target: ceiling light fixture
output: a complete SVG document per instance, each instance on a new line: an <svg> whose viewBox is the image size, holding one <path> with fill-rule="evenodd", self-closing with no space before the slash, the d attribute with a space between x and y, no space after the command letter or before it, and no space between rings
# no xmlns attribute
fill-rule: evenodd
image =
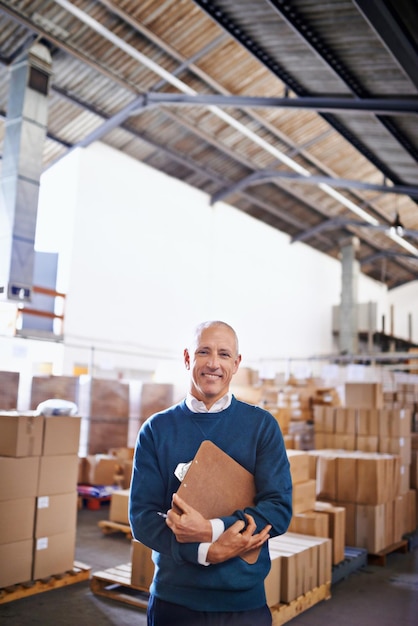
<svg viewBox="0 0 418 626"><path fill-rule="evenodd" d="M396 234L401 237L403 236L404 232L404 227L400 219L399 214L400 213L396 212L396 215L394 220L390 226L390 230L391 234Z"/></svg>

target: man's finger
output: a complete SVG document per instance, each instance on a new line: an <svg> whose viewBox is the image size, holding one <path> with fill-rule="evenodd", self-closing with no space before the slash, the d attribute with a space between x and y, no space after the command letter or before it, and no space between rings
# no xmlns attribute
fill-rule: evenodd
<svg viewBox="0 0 418 626"><path fill-rule="evenodd" d="M174 493L172 499L173 504L179 509L183 512L186 513L190 511L191 507L176 493Z"/></svg>

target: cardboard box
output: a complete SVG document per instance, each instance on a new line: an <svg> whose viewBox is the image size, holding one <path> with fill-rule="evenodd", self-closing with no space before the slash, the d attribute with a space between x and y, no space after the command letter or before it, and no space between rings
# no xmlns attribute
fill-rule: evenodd
<svg viewBox="0 0 418 626"><path fill-rule="evenodd" d="M397 494L400 495L407 493L411 487L414 487L410 481L410 466L405 466L401 465L399 469L399 480Z"/></svg>
<svg viewBox="0 0 418 626"><path fill-rule="evenodd" d="M291 475L293 484L306 481L310 479L309 470L309 457L308 453L303 451L297 450L288 450L287 455L289 460L290 466Z"/></svg>
<svg viewBox="0 0 418 626"><path fill-rule="evenodd" d="M395 535L394 512L395 514L394 500L384 503L385 518L384 519L384 534L385 532L384 541L384 545L387 546L392 545L395 541ZM396 540L396 541L400 541L400 537Z"/></svg>
<svg viewBox="0 0 418 626"><path fill-rule="evenodd" d="M28 412L28 414L20 414L16 412L0 412L0 455L14 457L39 456L42 451L42 443L44 418L34 412Z"/></svg>
<svg viewBox="0 0 418 626"><path fill-rule="evenodd" d="M364 505L356 504L356 547L366 548L369 554L376 554L387 547L386 541L385 518L385 504L374 505Z"/></svg>
<svg viewBox="0 0 418 626"><path fill-rule="evenodd" d="M32 539L34 526L35 514L35 497L31 497L8 501L0 501L0 544L7 544L17 542L28 539Z"/></svg>
<svg viewBox="0 0 418 626"><path fill-rule="evenodd" d="M135 448L131 447L120 447L118 448L111 448L108 450L108 454L115 457L120 460L125 460L132 461L134 454Z"/></svg>
<svg viewBox="0 0 418 626"><path fill-rule="evenodd" d="M126 489L124 490L114 491L111 496L109 515L109 520L123 524L129 525L129 513L128 509L129 501L129 496L130 490Z"/></svg>
<svg viewBox="0 0 418 626"><path fill-rule="evenodd" d="M34 580L57 574L61 574L73 569L74 564L75 546L76 533L74 529L65 533L61 533L50 536L39 537L35 541L34 547L33 568L32 576Z"/></svg>
<svg viewBox="0 0 418 626"><path fill-rule="evenodd" d="M320 433L324 432L325 407L326 406L320 405L314 405L313 408L314 426L314 430L315 434L316 432Z"/></svg>
<svg viewBox="0 0 418 626"><path fill-rule="evenodd" d="M325 407L324 411L323 420L323 425L324 429L323 432L328 433L330 434L335 433L335 407Z"/></svg>
<svg viewBox="0 0 418 626"><path fill-rule="evenodd" d="M384 437L410 437L412 428L412 411L407 409L401 408L403 409L388 409L380 411L379 434Z"/></svg>
<svg viewBox="0 0 418 626"><path fill-rule="evenodd" d="M36 496L45 496L73 492L77 489L78 455L61 455L59 456L48 456L40 457L39 473L39 477Z"/></svg>
<svg viewBox="0 0 418 626"><path fill-rule="evenodd" d="M356 503L357 485L357 459L353 452L352 454L343 454L337 457L337 496L336 501L341 502L346 501Z"/></svg>
<svg viewBox="0 0 418 626"><path fill-rule="evenodd" d="M316 499L316 480L307 480L306 482L293 484L292 500L293 514L313 510Z"/></svg>
<svg viewBox="0 0 418 626"><path fill-rule="evenodd" d="M321 512L313 511L306 511L308 512L293 514L288 530L290 532L322 537L329 537L329 520L327 515Z"/></svg>
<svg viewBox="0 0 418 626"><path fill-rule="evenodd" d="M289 548L275 543L276 537L272 540L269 540L270 559L275 559L279 558L280 562L280 602L291 602L299 596L303 594L304 582L303 572L304 566L303 557L299 549L296 553L294 547Z"/></svg>
<svg viewBox="0 0 418 626"><path fill-rule="evenodd" d="M315 511L328 515L329 531L328 537L332 540L332 564L335 565L343 561L345 557L345 545L346 523L346 508L339 506L335 506L328 502L322 502L318 501L315 505Z"/></svg>
<svg viewBox="0 0 418 626"><path fill-rule="evenodd" d="M382 385L379 383L345 383L345 406L352 408L364 408L371 409L375 408L379 409L383 408L383 396Z"/></svg>
<svg viewBox="0 0 418 626"><path fill-rule="evenodd" d="M399 458L390 454L359 454L357 460L357 486L356 497L354 501L358 504L382 504L394 499L398 495L399 489L397 477L399 474Z"/></svg>
<svg viewBox="0 0 418 626"><path fill-rule="evenodd" d="M388 454L400 456L400 464L405 466L410 465L412 457L411 442L411 437L382 437L379 438L379 452L383 454L387 453Z"/></svg>
<svg viewBox="0 0 418 626"><path fill-rule="evenodd" d="M360 451L369 452L378 452L379 446L379 437L370 435L357 435L356 440L356 449Z"/></svg>
<svg viewBox="0 0 418 626"><path fill-rule="evenodd" d="M115 485L116 477L124 472L120 460L111 455L101 454L97 454L95 455L87 455L85 463L85 471L84 480L80 482L92 485Z"/></svg>
<svg viewBox="0 0 418 626"><path fill-rule="evenodd" d="M16 458L0 456L0 501L5 501L37 496L37 492L40 457L24 457Z"/></svg>
<svg viewBox="0 0 418 626"><path fill-rule="evenodd" d="M331 582L332 572L332 541L328 538L320 538L296 533L288 532L269 541L269 550L271 542L274 550L278 549L282 550L293 551L298 550L303 557L299 561L298 566L302 568L302 589L306 589L301 593L305 593L314 587L322 584Z"/></svg>
<svg viewBox="0 0 418 626"><path fill-rule="evenodd" d="M4 410L16 410L18 399L20 376L19 372L0 371L0 407Z"/></svg>
<svg viewBox="0 0 418 626"><path fill-rule="evenodd" d="M81 423L81 417L73 416L45 416L44 421L44 433L43 440L42 455L47 456L68 455L77 455L79 450L80 433Z"/></svg>
<svg viewBox="0 0 418 626"><path fill-rule="evenodd" d="M362 436L379 436L380 432L380 416L383 411L376 409L371 409L359 408L357 414L357 429L356 434Z"/></svg>
<svg viewBox="0 0 418 626"><path fill-rule="evenodd" d="M403 495L405 499L405 509L406 529L406 533L414 532L418 526L417 513L417 504L418 490L412 489Z"/></svg>
<svg viewBox="0 0 418 626"><path fill-rule="evenodd" d="M122 485L123 489L129 489L131 482L133 467L133 460L125 460L122 465L123 469L123 480Z"/></svg>
<svg viewBox="0 0 418 626"><path fill-rule="evenodd" d="M404 496L399 496L392 501L393 502L388 503L388 509L392 504L392 526L393 530L392 539L392 543L398 542L402 540L404 534L408 532L407 529L406 501Z"/></svg>
<svg viewBox="0 0 418 626"><path fill-rule="evenodd" d="M288 544L292 543L300 546L304 549L312 549L317 556L312 562L317 564L317 569L315 577L315 586L316 586L331 582L332 574L332 541L328 538L322 538L288 532L283 535L282 536Z"/></svg>
<svg viewBox="0 0 418 626"><path fill-rule="evenodd" d="M87 461L86 457L80 456L78 458L78 467L77 480L77 484L84 484L87 482L86 477L86 472L87 474L86 467Z"/></svg>
<svg viewBox="0 0 418 626"><path fill-rule="evenodd" d="M352 408L342 407L335 407L335 433L339 434L350 435L354 435L357 430L357 410Z"/></svg>
<svg viewBox="0 0 418 626"><path fill-rule="evenodd" d="M390 459L384 458L380 455L366 454L357 458L357 475L356 496L354 502L367 505L375 505L387 502L394 497L388 482L388 473L389 467Z"/></svg>
<svg viewBox="0 0 418 626"><path fill-rule="evenodd" d="M327 447L326 440L326 434L322 432L315 432L314 435L314 448L317 449L322 449Z"/></svg>
<svg viewBox="0 0 418 626"><path fill-rule="evenodd" d="M70 493L54 495L47 495L38 497L36 504L36 514L34 532L34 537L38 538L76 530L77 512L77 491Z"/></svg>
<svg viewBox="0 0 418 626"><path fill-rule="evenodd" d="M136 540L132 540L131 545L131 585L136 588L143 590L148 591L151 584L154 572L154 564L152 560L152 550L148 547Z"/></svg>
<svg viewBox="0 0 418 626"><path fill-rule="evenodd" d="M355 547L357 545L356 536L356 504L349 502L333 502L332 504L335 506L342 506L345 510L346 523L345 524L345 536L344 545L351 547Z"/></svg>
<svg viewBox="0 0 418 626"><path fill-rule="evenodd" d="M264 582L265 586L266 600L268 606L271 607L280 603L281 575L281 556L273 551L270 551L271 564L271 568Z"/></svg>
<svg viewBox="0 0 418 626"><path fill-rule="evenodd" d="M317 498L319 499L323 498L329 500L333 500L337 498L337 457L330 452L329 454L322 454L317 457L316 474L316 488Z"/></svg>
<svg viewBox="0 0 418 626"><path fill-rule="evenodd" d="M333 440L333 447L337 449L342 449L352 451L356 450L356 436L353 434L339 434L335 433Z"/></svg>
<svg viewBox="0 0 418 626"><path fill-rule="evenodd" d="M331 582L332 574L332 540L326 537L313 537L306 535L294 535L291 533L288 534L293 537L293 541L303 541L306 546L315 547L318 556L317 561L317 585L323 585Z"/></svg>
<svg viewBox="0 0 418 626"><path fill-rule="evenodd" d="M302 596L318 586L318 559L319 555L317 546L311 544L303 539L299 539L299 545L296 544L290 539L293 535L293 533L289 533L286 543L287 548L294 550L299 554L302 564ZM305 537L307 535L295 534L296 538Z"/></svg>
<svg viewBox="0 0 418 626"><path fill-rule="evenodd" d="M33 540L33 539L26 539L26 540L10 543L0 545L0 588L4 588L16 584L30 581L32 578Z"/></svg>

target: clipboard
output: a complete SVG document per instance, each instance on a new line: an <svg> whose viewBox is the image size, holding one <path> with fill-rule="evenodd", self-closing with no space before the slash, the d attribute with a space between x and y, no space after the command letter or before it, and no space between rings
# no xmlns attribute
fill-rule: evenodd
<svg viewBox="0 0 418 626"><path fill-rule="evenodd" d="M234 511L254 505L256 490L253 475L241 465L212 442L206 439L201 444L177 492L183 500L198 511L207 519L231 515ZM255 563L262 548L255 548L242 557L247 563Z"/></svg>

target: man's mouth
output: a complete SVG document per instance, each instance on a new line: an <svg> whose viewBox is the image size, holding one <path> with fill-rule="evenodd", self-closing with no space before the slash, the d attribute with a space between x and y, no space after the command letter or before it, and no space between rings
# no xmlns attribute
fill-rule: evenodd
<svg viewBox="0 0 418 626"><path fill-rule="evenodd" d="M203 373L203 376L209 379L216 380L217 380L221 378L221 375L217 374L207 373Z"/></svg>

